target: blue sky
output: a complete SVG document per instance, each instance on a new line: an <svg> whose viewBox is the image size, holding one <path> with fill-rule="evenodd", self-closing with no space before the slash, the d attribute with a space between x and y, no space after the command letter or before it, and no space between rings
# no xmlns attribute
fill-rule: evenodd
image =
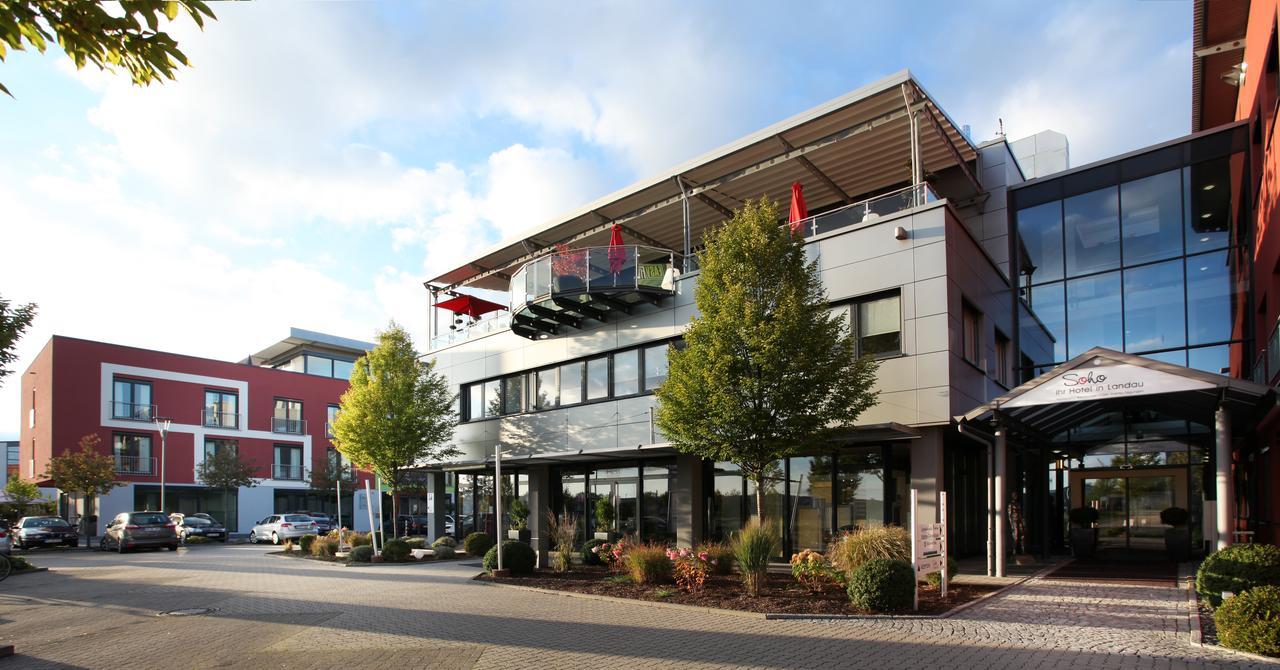
<svg viewBox="0 0 1280 670"><path fill-rule="evenodd" d="M993 137L1000 117L1011 140L1049 127L1069 135L1073 164L1081 164L1189 132L1191 2L949 3L584 2L383 3L278 1L214 6L219 18L202 32L183 19L171 27L194 66L173 82L140 90L120 76L73 68L61 54L9 53L0 77L16 98L0 100L0 214L8 250L0 264L0 296L41 304L38 324L19 346L21 371L53 333L227 359L242 358L299 326L367 340L392 317L425 339L426 303L421 281L470 253L633 181L907 67L958 123L971 125L976 141ZM0 438L16 436L20 422L16 381L0 389Z"/></svg>

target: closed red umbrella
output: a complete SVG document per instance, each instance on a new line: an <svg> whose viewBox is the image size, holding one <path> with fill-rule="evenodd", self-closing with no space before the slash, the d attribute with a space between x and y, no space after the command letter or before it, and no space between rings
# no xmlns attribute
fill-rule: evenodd
<svg viewBox="0 0 1280 670"><path fill-rule="evenodd" d="M608 261L609 259L610 272L616 274L621 271L626 261L626 251L623 240L621 226L615 223L611 228L611 236L609 244Z"/></svg>
<svg viewBox="0 0 1280 670"><path fill-rule="evenodd" d="M788 221L793 234L799 233L803 236L803 221L809 217L807 207L803 194L803 185L798 181L793 183L791 188L792 192L789 217Z"/></svg>

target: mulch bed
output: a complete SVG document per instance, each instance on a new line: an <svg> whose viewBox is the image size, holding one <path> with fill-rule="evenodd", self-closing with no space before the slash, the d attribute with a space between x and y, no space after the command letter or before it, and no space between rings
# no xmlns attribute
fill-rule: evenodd
<svg viewBox="0 0 1280 670"><path fill-rule="evenodd" d="M656 602L673 603L715 608L764 613L812 615L858 615L875 614L854 608L843 590L833 584L819 593L811 593L788 575L770 574L760 596L755 598L746 597L738 576L714 576L709 578L700 593L685 593L673 584L645 585L615 581L606 569L595 567L576 567L572 572L562 573L539 570L533 576L495 579L486 574L479 576L477 580L555 590ZM942 599L938 590L922 584L919 595L920 605L918 612L906 611L901 614L936 615L947 612L959 605L976 599L1000 587L987 585L950 585L946 600Z"/></svg>

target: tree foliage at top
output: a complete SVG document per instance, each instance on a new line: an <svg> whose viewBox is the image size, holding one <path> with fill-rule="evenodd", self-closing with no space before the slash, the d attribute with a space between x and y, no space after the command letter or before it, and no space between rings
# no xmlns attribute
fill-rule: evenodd
<svg viewBox="0 0 1280 670"><path fill-rule="evenodd" d="M349 389L343 394L333 427L335 447L356 466L374 473L397 494L405 481L405 471L420 463L448 458L460 452L448 445L456 422L456 415L452 408L453 398L445 377L434 370L435 362L422 362L407 332L393 321L386 331L379 333L377 346L354 364ZM397 497L393 495L393 519Z"/></svg>
<svg viewBox="0 0 1280 670"><path fill-rule="evenodd" d="M232 447L216 449L212 454L207 454L205 458L196 468L198 477L206 486L226 490L237 489L241 487L255 487L259 480L255 477L256 467L240 458L238 450Z"/></svg>
<svg viewBox="0 0 1280 670"><path fill-rule="evenodd" d="M30 326L36 315L36 305L31 303L13 308L8 300L0 296L0 385L2 385L5 377L12 373L6 368L18 358L13 350L17 342Z"/></svg>
<svg viewBox="0 0 1280 670"><path fill-rule="evenodd" d="M69 56L78 70L91 63L104 70L126 69L136 85L146 85L164 79L174 80L177 67L191 65L169 33L159 30L161 17L171 22L184 12L202 29L205 19L217 19L203 0L120 0L113 2L98 0L4 0L0 5L0 62L6 57L6 47L21 51L29 45L43 54L52 41ZM0 83L0 91L8 94L9 90Z"/></svg>
<svg viewBox="0 0 1280 670"><path fill-rule="evenodd" d="M78 441L79 451L69 451L51 458L45 476L53 481L55 485L65 493L82 496L91 499L124 484L117 480L114 457L98 452L100 437L95 434L87 434Z"/></svg>
<svg viewBox="0 0 1280 670"><path fill-rule="evenodd" d="M805 263L803 243L781 225L778 204L765 199L746 203L729 222L708 233L706 249L700 257L701 272L694 294L698 312L684 332L685 348L670 351L669 376L658 390L657 425L678 450L712 460L734 462L757 486L757 512L763 519L765 483L773 463L803 447L818 447L833 431L850 426L861 413L875 404L875 362L857 355L856 343L845 320L830 312L815 262Z"/></svg>

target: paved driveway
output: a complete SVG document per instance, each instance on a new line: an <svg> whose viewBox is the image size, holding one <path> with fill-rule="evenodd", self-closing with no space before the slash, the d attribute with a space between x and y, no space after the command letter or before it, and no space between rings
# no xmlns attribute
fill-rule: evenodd
<svg viewBox="0 0 1280 670"><path fill-rule="evenodd" d="M782 668L1122 668L1251 667L1250 661L1188 644L1183 594L1173 588L1107 586L1063 581L1035 580L948 620L844 621L770 621L694 610L592 600L509 589L468 581L478 569L460 563L350 568L263 555L270 549L245 545L184 548L176 553L103 554L94 552L36 554L33 559L53 572L13 577L0 584L0 642L16 644L19 657L0 660L0 668L357 667L524 668L739 667ZM211 616L157 617L159 611L198 607L217 608Z"/></svg>

